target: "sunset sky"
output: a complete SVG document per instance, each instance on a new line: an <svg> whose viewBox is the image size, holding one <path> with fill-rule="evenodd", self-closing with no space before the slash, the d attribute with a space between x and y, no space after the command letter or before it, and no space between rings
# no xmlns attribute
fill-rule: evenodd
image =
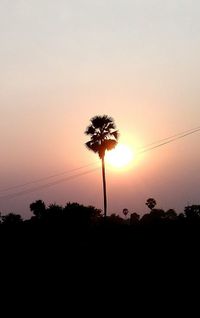
<svg viewBox="0 0 200 318"><path fill-rule="evenodd" d="M3 189L74 169L93 163L100 164L97 156L86 149L84 144L87 140L84 131L92 116L106 114L113 117L121 134L120 142L129 146L134 151L150 143L200 125L200 2L195 0L20 0L0 0L0 143L1 147L0 166L0 211L20 213L26 217L30 217L29 204L37 199L43 199L47 204L55 202L64 205L68 200L103 208L101 173L100 169L67 182L60 183L52 187L41 189L25 195L6 198L4 196L67 177L67 174L47 181L8 191L2 191ZM121 213L124 208L128 208L130 212L147 212L145 202L148 197L155 197L159 207L165 209L174 208L180 213L187 204L200 204L200 132L170 144L137 156L135 160L124 169L117 170L107 165L107 173L109 212ZM92 165L69 175L85 172L96 167Z"/></svg>

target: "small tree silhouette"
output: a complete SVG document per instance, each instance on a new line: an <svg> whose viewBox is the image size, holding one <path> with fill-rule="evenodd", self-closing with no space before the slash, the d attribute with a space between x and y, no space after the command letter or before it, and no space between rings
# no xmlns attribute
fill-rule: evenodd
<svg viewBox="0 0 200 318"><path fill-rule="evenodd" d="M125 217L126 218L129 213L129 210L126 208L124 208L123 211L123 213Z"/></svg>
<svg viewBox="0 0 200 318"><path fill-rule="evenodd" d="M91 124L86 128L85 134L91 136L90 140L86 144L87 148L98 154L101 160L102 164L102 172L103 184L104 206L104 215L106 218L107 212L107 198L106 187L105 164L105 152L108 150L112 150L117 144L117 142L119 134L117 130L113 119L112 118L107 116L108 115L104 115L102 116L96 116L90 119Z"/></svg>
<svg viewBox="0 0 200 318"><path fill-rule="evenodd" d="M146 202L146 204L150 210L154 209L154 208L156 205L157 204L155 199L153 198L148 198Z"/></svg>
<svg viewBox="0 0 200 318"><path fill-rule="evenodd" d="M140 215L134 212L134 214L133 212L130 216L130 224L135 224L139 223L140 217Z"/></svg>
<svg viewBox="0 0 200 318"><path fill-rule="evenodd" d="M9 213L9 214L2 216L2 218L3 224L10 225L15 225L19 224L23 222L21 215L12 213Z"/></svg>
<svg viewBox="0 0 200 318"><path fill-rule="evenodd" d="M39 218L43 217L46 210L46 208L45 203L41 200L37 200L37 201L30 204L30 209L37 218Z"/></svg>
<svg viewBox="0 0 200 318"><path fill-rule="evenodd" d="M200 218L200 205L192 205L190 206L186 206L184 210L185 214L188 219Z"/></svg>

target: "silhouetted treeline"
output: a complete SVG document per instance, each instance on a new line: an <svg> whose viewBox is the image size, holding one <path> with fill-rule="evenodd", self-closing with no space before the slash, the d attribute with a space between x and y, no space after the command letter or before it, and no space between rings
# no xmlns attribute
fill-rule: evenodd
<svg viewBox="0 0 200 318"><path fill-rule="evenodd" d="M199 259L200 241L200 205L187 206L181 214L177 214L173 209L167 211L157 208L155 200L146 200L150 212L141 216L135 212L131 213L126 209L124 217L114 214L105 218L100 210L92 206L86 206L76 203L68 203L63 207L54 203L47 207L41 199L29 204L32 215L30 219L24 220L18 215L12 213L1 216L0 232L1 252L1 275L10 269L8 275L17 276L20 281L26 271L27 284L36 279L38 286L45 280L50 285L54 282L65 282L64 288L66 289L71 279L73 287L75 279L79 284L83 281L84 290L88 288L88 281L92 282L91 293L104 281L104 287L110 279L117 284L121 281L127 282L132 281L130 288L135 288L141 284L141 280L146 283L149 289L157 283L163 287L163 282L168 283L168 275L170 284L178 279L183 283L193 275L196 280L200 265Z"/></svg>
<svg viewBox="0 0 200 318"><path fill-rule="evenodd" d="M56 204L52 204L47 207L42 200L38 200L30 204L30 211L33 213L29 220L23 220L20 214L11 213L5 214L0 213L0 225L4 227L16 227L23 224L23 226L44 226L44 228L50 226L75 226L85 228L102 224L107 224L115 226L117 225L129 227L134 226L155 226L174 223L189 224L193 223L198 224L200 220L200 205L196 205L186 206L183 212L178 215L174 209L165 210L155 208L157 202L152 198L148 198L145 204L150 208L150 212L140 216L137 212L129 213L128 209L124 209L123 212L127 217L123 218L123 217L114 213L109 216L104 218L101 210L96 208L93 206L85 206L78 203L68 203L63 207Z"/></svg>
<svg viewBox="0 0 200 318"><path fill-rule="evenodd" d="M5 237L14 244L17 242L22 245L26 243L35 244L50 246L50 242L55 245L59 242L60 246L76 246L82 248L102 247L106 245L106 249L110 246L114 250L123 247L123 250L132 248L136 249L149 246L154 249L158 248L162 244L171 248L175 248L176 244L180 244L179 248L187 246L191 241L197 245L200 233L200 205L193 205L185 207L183 213L177 214L175 210L171 209L166 211L156 208L156 200L150 197L145 203L151 211L141 216L135 212L131 213L126 209L124 209L125 218L115 214L112 214L105 218L100 210L92 206L86 206L76 203L67 203L64 207L54 204L47 206L42 200L38 200L30 204L30 209L32 213L32 217L24 221L20 215L12 213L5 215L1 214L0 221L0 232L2 241Z"/></svg>

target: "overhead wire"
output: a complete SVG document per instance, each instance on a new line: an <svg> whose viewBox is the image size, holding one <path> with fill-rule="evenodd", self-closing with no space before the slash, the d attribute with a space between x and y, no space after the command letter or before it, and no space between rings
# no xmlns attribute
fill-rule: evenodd
<svg viewBox="0 0 200 318"><path fill-rule="evenodd" d="M0 196L0 199L11 198L31 193L40 190L59 184L65 182L75 179L93 172L99 170L99 166L98 168L94 168L65 178L60 179L35 187L12 193ZM163 146L182 138L200 131L200 127L196 127L196 128L184 131L184 132L176 134L166 138L161 139L158 141L150 144L139 149L142 149L135 153L137 154L141 154ZM48 180L68 173L68 174L88 167L93 165L97 165L97 163L91 163L87 165L86 165L66 171L56 174L45 177L25 183L18 185L13 186L2 190L0 192L13 190L18 188Z"/></svg>
<svg viewBox="0 0 200 318"><path fill-rule="evenodd" d="M41 185L37 187L35 187L25 190L9 194L1 196L0 195L0 199L11 198L12 198L23 195L27 194L40 190L56 185L61 183L69 181L75 179L79 177L81 177L87 174L89 174L95 171L99 170L99 166L98 168L94 168L84 172L64 178L51 182Z"/></svg>
<svg viewBox="0 0 200 318"><path fill-rule="evenodd" d="M84 165L77 168L76 168L69 170L64 171L56 174L53 174L49 176L44 177L30 181L29 181L25 183L19 184L9 187L1 189L0 188L0 193L12 190L19 188L26 187L26 186L38 183L51 179L67 174L69 174L76 171L81 170L86 168L98 164L96 163L89 163L91 164Z"/></svg>
<svg viewBox="0 0 200 318"><path fill-rule="evenodd" d="M174 138L167 140L164 142L160 142L162 143L156 144L157 145L151 147L145 148L144 149L137 152L139 154L152 150L165 145L175 141L179 139L181 139L187 136L195 133L200 131L200 128L197 129L186 133L185 133Z"/></svg>
<svg viewBox="0 0 200 318"><path fill-rule="evenodd" d="M172 139L183 135L188 133L188 134L198 131L200 128L200 126L197 127L192 129L191 129L180 132L165 138L161 139L158 140L148 144L139 148L139 150L145 150L143 149L148 148L154 145L159 144L161 143Z"/></svg>

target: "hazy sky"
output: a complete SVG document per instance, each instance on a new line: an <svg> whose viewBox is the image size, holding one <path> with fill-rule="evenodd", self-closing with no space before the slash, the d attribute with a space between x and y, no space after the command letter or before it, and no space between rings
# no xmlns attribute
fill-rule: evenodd
<svg viewBox="0 0 200 318"><path fill-rule="evenodd" d="M200 125L200 2L196 0L23 0L0 0L0 143L1 147L0 166L0 189L76 168L98 160L97 156L85 150L84 143L87 139L83 133L91 117L97 114L107 114L113 116L121 133L121 142L129 144L135 148ZM188 202L200 204L200 176L199 171L200 153L199 144L200 134L196 134L138 157L129 170L117 172L108 167L109 211L120 213L125 206L131 211L146 212L145 202L148 197L155 197L159 207L166 209L173 207L180 211ZM30 194L9 199L0 198L0 210L4 212L14 212L29 216L29 204L37 199L43 199L47 204L55 202L63 204L68 201L74 201L102 208L101 181L100 170L48 189L39 190ZM21 188L8 192L0 192L0 197L8 193L18 192Z"/></svg>

